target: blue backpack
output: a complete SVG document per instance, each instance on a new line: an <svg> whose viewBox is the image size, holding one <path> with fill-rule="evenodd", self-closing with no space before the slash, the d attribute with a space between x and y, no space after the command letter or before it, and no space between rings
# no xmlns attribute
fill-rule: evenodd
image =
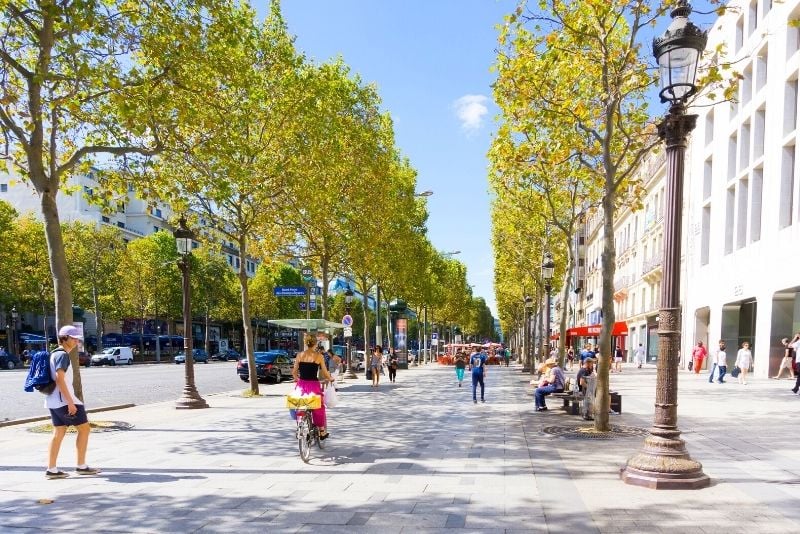
<svg viewBox="0 0 800 534"><path fill-rule="evenodd" d="M48 395L55 390L56 384L52 376L50 366L50 353L46 351L38 351L31 356L31 361L29 371L25 383L24 390L27 392L38 391L43 394Z"/></svg>

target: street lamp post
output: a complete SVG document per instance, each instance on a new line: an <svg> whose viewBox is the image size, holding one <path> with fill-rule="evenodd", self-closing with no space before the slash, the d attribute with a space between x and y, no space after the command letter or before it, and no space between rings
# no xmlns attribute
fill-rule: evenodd
<svg viewBox="0 0 800 534"><path fill-rule="evenodd" d="M352 363L351 350L350 340L351 342L351 336L346 336L346 361L347 367L346 374L346 378L351 379L357 379ZM347 315L349 316L351 312L351 307L354 294L349 284L344 294L345 296L345 310ZM366 352L365 357L366 359Z"/></svg>
<svg viewBox="0 0 800 534"><path fill-rule="evenodd" d="M186 225L185 217L180 217L179 226L174 232L179 258L178 265L182 274L183 300L184 342L185 362L185 381L182 395L176 402L176 409L191 409L208 408L208 404L199 394L195 385L192 336L191 328L190 277L190 262L193 233Z"/></svg>
<svg viewBox="0 0 800 534"><path fill-rule="evenodd" d="M523 372L531 372L533 367L531 360L531 349L530 345L531 339L530 316L531 310L533 307L533 299L529 296L524 296L524 313L523 336Z"/></svg>
<svg viewBox="0 0 800 534"><path fill-rule="evenodd" d="M545 260L541 267L541 272L546 294L545 325L543 335L544 358L547 358L549 353L551 312L551 299L552 281L555 264L551 254L548 251L545 255Z"/></svg>
<svg viewBox="0 0 800 534"><path fill-rule="evenodd" d="M621 471L622 480L629 484L659 489L696 489L708 486L711 480L702 470L702 464L690 458L677 426L678 371L681 325L679 293L680 283L681 232L684 168L684 160L688 135L695 127L697 115L686 115L686 99L696 92L695 78L698 60L706 44L706 34L688 20L692 8L686 0L681 0L671 14L673 21L663 36L654 39L653 48L661 73L661 100L671 104L668 114L658 127L659 136L666 141L667 177L665 204L663 274L658 333L659 342L654 423L645 439L643 449L629 459Z"/></svg>
<svg viewBox="0 0 800 534"><path fill-rule="evenodd" d="M17 340L16 331L17 333L17 322L19 317L19 313L14 305L11 310L11 316L12 320L11 327L11 337L9 347L10 352L15 355L19 357L18 351Z"/></svg>

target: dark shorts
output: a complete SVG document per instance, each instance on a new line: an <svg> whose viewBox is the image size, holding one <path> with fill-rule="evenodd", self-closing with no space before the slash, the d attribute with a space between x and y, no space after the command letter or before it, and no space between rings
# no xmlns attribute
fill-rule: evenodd
<svg viewBox="0 0 800 534"><path fill-rule="evenodd" d="M52 423L54 427L63 426L77 426L88 422L87 414L83 405L76 404L77 412L71 416L68 413L68 406L63 406L56 409L50 409Z"/></svg>

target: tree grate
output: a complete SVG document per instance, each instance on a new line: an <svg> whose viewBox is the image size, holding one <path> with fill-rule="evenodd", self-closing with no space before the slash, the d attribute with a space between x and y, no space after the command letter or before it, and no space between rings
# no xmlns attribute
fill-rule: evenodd
<svg viewBox="0 0 800 534"><path fill-rule="evenodd" d="M593 426L551 426L543 428L542 432L546 434L567 439L598 440L607 440L619 438L626 438L646 435L649 431L643 428L620 425L611 425L611 430L608 432L596 432Z"/></svg>

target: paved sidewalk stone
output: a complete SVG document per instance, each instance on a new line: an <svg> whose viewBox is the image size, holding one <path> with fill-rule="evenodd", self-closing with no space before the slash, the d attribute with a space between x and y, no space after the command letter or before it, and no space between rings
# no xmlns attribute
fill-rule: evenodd
<svg viewBox="0 0 800 534"><path fill-rule="evenodd" d="M713 480L709 488L692 491L657 491L625 485L619 479L619 468L642 446L643 435L617 435L612 439L574 439L543 432L550 427L573 427L590 425L561 411L556 400L548 398L549 412L534 413L530 378L517 367L488 368L486 403L472 404L470 388L456 388L452 368L429 366L400 371L397 382L373 390L363 377L340 386L341 405L328 411L332 435L322 450L313 447L309 465L300 461L292 423L282 401L292 384L262 386L263 398L245 399L238 391L206 397L211 409L178 412L170 402L90 415L94 419L119 420L134 425L132 430L92 434L89 447L89 464L103 468L100 476L45 480L43 470L49 436L28 432L29 425L0 427L0 532L56 530L60 532L381 533L590 533L779 534L800 532L800 470L795 419L800 398L789 393L790 381L752 380L749 385L708 383L706 377L680 372L679 423L689 451ZM612 415L611 424L645 429L652 423L656 370L651 367L611 375L612 388L622 393L623 415ZM60 468L74 471L74 435L68 435L62 447ZM52 499L52 504L37 504L38 499Z"/></svg>

